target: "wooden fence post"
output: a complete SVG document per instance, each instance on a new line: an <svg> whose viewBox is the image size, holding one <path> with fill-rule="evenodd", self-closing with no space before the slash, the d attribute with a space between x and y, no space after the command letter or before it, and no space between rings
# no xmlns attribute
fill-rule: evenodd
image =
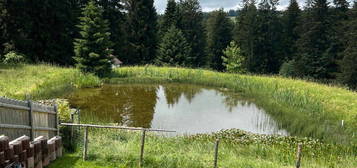
<svg viewBox="0 0 357 168"><path fill-rule="evenodd" d="M302 149L302 144L300 143L298 144L297 155L296 168L300 168L301 164Z"/></svg>
<svg viewBox="0 0 357 168"><path fill-rule="evenodd" d="M54 106L54 111L56 114L55 115L56 119L55 117L56 123L55 127L57 130L56 135L59 136L59 122L58 107L56 103Z"/></svg>
<svg viewBox="0 0 357 168"><path fill-rule="evenodd" d="M220 143L219 139L217 139L215 145L214 160L214 168L215 168L219 167L217 165L218 159L218 155L219 141Z"/></svg>
<svg viewBox="0 0 357 168"><path fill-rule="evenodd" d="M30 100L28 100L29 114L29 126L31 127L30 132L30 139L33 140L34 138L34 134L33 119L33 114L32 101Z"/></svg>
<svg viewBox="0 0 357 168"><path fill-rule="evenodd" d="M142 133L141 146L140 155L140 159L139 166L142 167L143 166L143 162L144 150L145 139L146 133L146 129L144 129Z"/></svg>
<svg viewBox="0 0 357 168"><path fill-rule="evenodd" d="M88 148L87 150L88 146L88 127L85 127L84 138L84 143L83 156L83 160L86 160L87 158L87 152Z"/></svg>
<svg viewBox="0 0 357 168"><path fill-rule="evenodd" d="M70 138L70 142L72 146L73 144L74 130L74 126L71 126ZM72 123L74 123L74 113L71 113L70 118Z"/></svg>

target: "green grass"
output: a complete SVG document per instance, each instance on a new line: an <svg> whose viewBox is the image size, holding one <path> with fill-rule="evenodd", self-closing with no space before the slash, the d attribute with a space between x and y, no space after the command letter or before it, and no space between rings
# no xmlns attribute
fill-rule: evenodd
<svg viewBox="0 0 357 168"><path fill-rule="evenodd" d="M183 137L163 137L150 133L146 139L144 157L144 167L153 168L161 167L166 168L204 168L213 167L214 145L216 137L221 139L219 147L219 167L240 168L293 168L295 163L296 155L296 147L298 143L303 143L303 150L302 167L317 168L355 168L357 165L357 160L356 153L342 146L332 145L328 145L312 139L288 137L263 136L253 135L236 130L231 130L209 135L202 135ZM50 168L59 168L106 167L115 168L138 167L140 152L140 143L141 139L140 132L136 132L90 129L89 134L89 144L88 159L85 163L81 158L81 152L66 155L65 157L51 164ZM83 138L79 137L80 141Z"/></svg>
<svg viewBox="0 0 357 168"><path fill-rule="evenodd" d="M31 95L32 98L37 99L55 98L65 94L77 88L100 86L101 80L93 75L87 74L82 73L76 69L72 68L63 68L55 66L47 65L18 65L16 66L0 65L0 96L3 96L20 99L24 99L26 95Z"/></svg>
<svg viewBox="0 0 357 168"><path fill-rule="evenodd" d="M226 88L236 92L240 92L254 99L255 103L262 106L269 113L285 128L293 135L313 137L331 142L349 144L357 144L357 93L343 88L319 84L301 80L291 79L274 76L265 76L243 75L213 72L214 71L179 68L163 68L147 66L148 67L130 67L120 68L116 70L116 77L106 82L111 83L161 83L166 82L187 83ZM343 119L344 121L344 127L340 126Z"/></svg>
<svg viewBox="0 0 357 168"><path fill-rule="evenodd" d="M104 82L117 84L124 83L186 83L225 88L238 92L250 97L255 103L262 107L293 135L314 137L322 141L303 138L289 137L259 136L244 133L240 131L232 130L210 135L201 135L190 137L163 137L151 134L147 138L145 150L145 167L212 167L214 139L221 138L221 143L219 153L219 167L270 168L283 167L290 168L294 167L296 147L297 143L304 143L302 167L319 167L353 168L357 167L357 149L356 145L357 115L357 93L343 88L318 84L317 83L271 76L261 76L220 73L206 70L178 68L163 68L147 66L149 67L127 67L115 69L114 78L104 80ZM8 66L0 65L0 96L4 96L21 99L27 94L31 94L36 99L42 99L59 97L78 88L100 86L102 81L93 75L83 74L72 68L64 68L48 65L30 65ZM89 138L89 161L82 162L79 146L77 153L67 154L62 158L51 164L50 168L63 168L106 167L110 168L125 167L137 167L140 147L140 134L121 131L99 130L91 130ZM341 127L341 120L345 120L345 126Z"/></svg>

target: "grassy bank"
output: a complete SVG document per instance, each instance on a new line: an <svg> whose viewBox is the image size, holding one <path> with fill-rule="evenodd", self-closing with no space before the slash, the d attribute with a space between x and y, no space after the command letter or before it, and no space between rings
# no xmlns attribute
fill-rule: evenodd
<svg viewBox="0 0 357 168"><path fill-rule="evenodd" d="M20 99L24 99L26 94L31 95L33 99L38 99L55 98L65 94L77 88L92 87L99 86L101 83L100 79L92 75L86 75L73 68L63 68L55 66L47 65L20 65L14 66L4 65L0 65L0 96L3 96Z"/></svg>
<svg viewBox="0 0 357 168"><path fill-rule="evenodd" d="M153 134L149 134L146 139L144 157L144 167L156 168L160 167L165 168L204 168L213 167L214 143L216 138L221 138L219 149L218 167L241 168L293 168L295 163L296 155L296 147L298 143L303 143L303 150L302 167L317 168L355 168L357 165L357 160L356 153L342 146L325 144L318 141L304 138L264 136L253 135L236 130L228 130L222 132L210 135L201 135L186 137L177 137L165 138ZM88 161L84 162L81 158L81 151L68 155L53 163L49 168L76 168L93 167L115 168L138 167L141 137L139 132L134 132L90 129L89 136L89 145ZM83 138L79 137L80 141Z"/></svg>
<svg viewBox="0 0 357 168"><path fill-rule="evenodd" d="M204 70L177 68L150 67L130 67L120 68L116 70L116 77L106 82L111 83L146 83L160 83L164 82L187 83L218 87L222 87L230 89L233 91L240 92L255 99L255 103L262 106L267 111L285 128L294 135L303 136L307 136L321 139L332 142L357 144L357 93L342 88L330 86L299 80L289 79L280 77L243 75L220 73ZM344 125L341 125L343 119Z"/></svg>

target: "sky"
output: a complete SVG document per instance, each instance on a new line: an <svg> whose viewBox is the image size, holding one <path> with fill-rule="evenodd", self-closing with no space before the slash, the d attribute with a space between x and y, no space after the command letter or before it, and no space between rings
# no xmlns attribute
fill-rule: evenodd
<svg viewBox="0 0 357 168"><path fill-rule="evenodd" d="M207 12L208 11L217 10L215 9L223 8L227 11L231 9L237 9L241 4L242 0L199 0L203 11ZM155 6L157 10L160 14L164 13L166 7L167 1L168 0L155 0ZM280 0L279 6L277 7L279 11L280 10L285 9L288 5L290 0ZM298 0L298 1L301 6L304 4L304 0Z"/></svg>

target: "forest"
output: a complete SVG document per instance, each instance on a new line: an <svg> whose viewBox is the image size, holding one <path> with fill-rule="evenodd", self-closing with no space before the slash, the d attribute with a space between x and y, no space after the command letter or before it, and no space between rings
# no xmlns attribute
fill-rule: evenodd
<svg viewBox="0 0 357 168"><path fill-rule="evenodd" d="M203 12L198 0L168 0L168 4L164 14L158 14L154 6L154 0L47 0L0 0L0 61L6 63L20 62L33 63L47 63L64 66L75 66L85 72L90 72L102 77L110 75L113 58L118 58L124 66L153 64L160 66L174 66L210 69L235 73L278 75L289 77L307 79L321 82L345 85L352 89L357 89L357 2L351 2L344 0L334 0L331 4L326 0L308 0L300 7L296 0L291 0L288 8L282 11L277 10L278 0L244 0L237 11L225 11L221 9L207 13Z"/></svg>

